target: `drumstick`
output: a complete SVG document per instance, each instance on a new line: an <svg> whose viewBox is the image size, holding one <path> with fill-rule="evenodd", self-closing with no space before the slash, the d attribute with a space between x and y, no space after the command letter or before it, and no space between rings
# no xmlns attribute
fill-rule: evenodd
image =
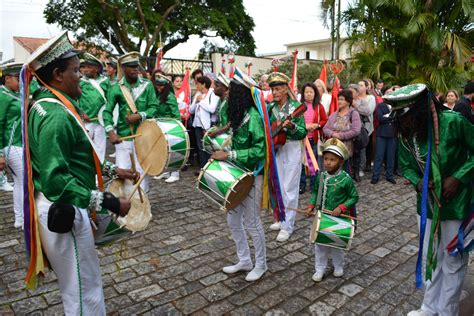
<svg viewBox="0 0 474 316"><path fill-rule="evenodd" d="M96 121L100 119L97 117L93 117L95 118L90 118L89 121Z"/></svg>
<svg viewBox="0 0 474 316"><path fill-rule="evenodd" d="M142 135L140 134L137 134L128 136L122 137L120 137L119 140L121 141L134 138L139 137Z"/></svg>
<svg viewBox="0 0 474 316"><path fill-rule="evenodd" d="M136 165L133 153L130 153L130 157L133 174L134 173L136 172ZM138 187L138 190L141 203L143 203L143 200L142 191L140 187Z"/></svg>
<svg viewBox="0 0 474 316"><path fill-rule="evenodd" d="M133 196L143 180L147 174L147 173L151 167L151 165L149 165L144 171L140 178L134 186L134 187L131 193L128 198L129 202Z"/></svg>

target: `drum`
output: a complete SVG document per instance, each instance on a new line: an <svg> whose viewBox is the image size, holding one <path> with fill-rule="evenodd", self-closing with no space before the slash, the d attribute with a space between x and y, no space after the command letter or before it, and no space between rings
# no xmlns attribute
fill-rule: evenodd
<svg viewBox="0 0 474 316"><path fill-rule="evenodd" d="M224 210L231 210L238 206L247 196L252 187L254 180L253 173L244 170L230 162L226 161L210 160L201 171L198 180L197 188L209 198L220 206Z"/></svg>
<svg viewBox="0 0 474 316"><path fill-rule="evenodd" d="M135 138L135 145L137 157L141 166L145 169L149 167L147 174L154 176L161 174L163 172L179 170L184 167L188 159L190 150L190 143L187 131L183 124L179 120L167 118L161 118L159 119L149 119L142 123L138 128L136 133L141 135Z"/></svg>
<svg viewBox="0 0 474 316"><path fill-rule="evenodd" d="M354 224L354 220L342 217L335 217L325 213L318 211L314 219L310 235L310 242L332 247L339 248L345 250L349 250L353 238L355 225Z"/></svg>
<svg viewBox="0 0 474 316"><path fill-rule="evenodd" d="M143 203L141 201L138 191L134 193L134 194L131 200L131 208L126 217L119 217L113 213L105 209L103 209L97 213L97 230L94 235L95 243L98 246L103 246L119 240L126 237L135 232L144 230L148 225L152 217L151 210L151 206L146 194L142 191ZM123 180L117 179L112 181L108 187L107 191L119 198L121 197L128 198L134 187L133 182L129 180Z"/></svg>
<svg viewBox="0 0 474 316"><path fill-rule="evenodd" d="M215 126L207 131L203 137L202 141L203 145L203 149L208 153L211 154L215 151L220 150L227 150L227 151L231 149L231 135L227 133L222 133L214 137L210 137L209 134L215 130Z"/></svg>

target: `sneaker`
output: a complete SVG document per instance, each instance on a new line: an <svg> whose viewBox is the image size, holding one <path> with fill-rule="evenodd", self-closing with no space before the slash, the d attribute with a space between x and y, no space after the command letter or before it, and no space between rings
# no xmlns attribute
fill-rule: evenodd
<svg viewBox="0 0 474 316"><path fill-rule="evenodd" d="M244 264L239 262L238 264L230 266L227 266L223 268L223 272L227 274L233 274L240 271L251 271L253 267L252 268L252 264Z"/></svg>
<svg viewBox="0 0 474 316"><path fill-rule="evenodd" d="M179 181L180 178L177 176L173 176L175 175L171 176L167 179L164 181L167 183L172 183L178 181Z"/></svg>
<svg viewBox="0 0 474 316"><path fill-rule="evenodd" d="M281 224L280 222L276 222L271 225L270 226L270 230L272 230L276 231L281 229Z"/></svg>
<svg viewBox="0 0 474 316"><path fill-rule="evenodd" d="M15 220L14 224L14 228L20 229L19 228L23 229L23 224L24 226L23 222L16 220Z"/></svg>
<svg viewBox="0 0 474 316"><path fill-rule="evenodd" d="M359 177L364 177L365 175L365 174L362 170L359 170L358 174L359 172Z"/></svg>
<svg viewBox="0 0 474 316"><path fill-rule="evenodd" d="M256 267L248 273L245 279L247 282L251 282L259 280L263 275L266 271L266 268L262 268Z"/></svg>
<svg viewBox="0 0 474 316"><path fill-rule="evenodd" d="M288 240L290 236L290 233L287 231L283 229L281 229L276 239L279 242L284 242Z"/></svg>
<svg viewBox="0 0 474 316"><path fill-rule="evenodd" d="M166 179L170 177L170 173L169 172L165 172L158 176L154 176L153 178L157 180Z"/></svg>
<svg viewBox="0 0 474 316"><path fill-rule="evenodd" d="M417 310L411 311L406 315L409 316L427 316L428 314L426 313L421 309Z"/></svg>
<svg viewBox="0 0 474 316"><path fill-rule="evenodd" d="M1 185L0 184L0 189L1 191L12 192L13 190L13 186L9 183L7 181L5 182Z"/></svg>
<svg viewBox="0 0 474 316"><path fill-rule="evenodd" d="M109 157L114 158L116 157L116 153L113 153L109 155Z"/></svg>
<svg viewBox="0 0 474 316"><path fill-rule="evenodd" d="M324 277L324 271L317 271L313 274L312 279L315 282L321 282Z"/></svg>
<svg viewBox="0 0 474 316"><path fill-rule="evenodd" d="M336 266L334 269L333 276L339 278L343 276L344 274L343 268L341 267L336 268Z"/></svg>

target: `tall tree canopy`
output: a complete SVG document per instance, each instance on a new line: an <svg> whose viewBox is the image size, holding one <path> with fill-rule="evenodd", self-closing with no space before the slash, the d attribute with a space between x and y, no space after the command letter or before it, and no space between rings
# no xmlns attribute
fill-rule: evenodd
<svg viewBox="0 0 474 316"><path fill-rule="evenodd" d="M434 90L444 92L450 88L459 88L470 75L467 70L466 63L470 60L474 43L473 22L474 9L472 0L360 0L345 12L345 18L349 25L351 41L359 52L355 55L356 62L362 71L375 79L380 78L399 84L407 84L411 82L425 82Z"/></svg>
<svg viewBox="0 0 474 316"><path fill-rule="evenodd" d="M253 19L245 11L242 0L158 0L50 0L44 12L47 22L59 24L62 28L73 31L79 39L85 39L100 44L110 43L121 54L128 51L139 51L146 56L154 56L159 46L160 34L162 39L164 52L187 41L191 35L197 35L201 37L221 37L239 54L254 55L255 43L251 33L254 27Z"/></svg>

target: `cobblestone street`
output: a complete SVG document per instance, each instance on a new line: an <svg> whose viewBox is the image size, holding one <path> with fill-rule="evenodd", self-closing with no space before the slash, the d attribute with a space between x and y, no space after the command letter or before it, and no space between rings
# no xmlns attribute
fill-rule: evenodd
<svg viewBox="0 0 474 316"><path fill-rule="evenodd" d="M286 243L276 243L277 232L270 230L271 214L262 214L267 238L268 270L260 281L252 283L245 282L245 274L227 275L222 272L222 267L236 262L235 247L223 213L195 189L195 167L181 173L181 181L171 184L151 179L149 198L152 204L153 218L148 228L126 240L99 249L99 253L108 313L126 315L135 314L156 315L203 314L258 315L310 314L321 315L405 315L408 311L419 308L423 292L416 289L414 275L418 242L415 212L415 195L411 187L403 185L403 178L397 178L397 186L383 180L372 186L368 174L358 186L360 199L358 205L359 224L351 250L346 254L345 275L336 279L329 270L321 283L314 283L311 278L314 271L314 248L308 241L312 219L297 215L296 231ZM34 291L25 290L23 280L26 272L23 234L13 228L12 194L0 191L0 314L28 314L36 311L35 315L63 314L63 309L54 273L48 272L43 284ZM473 315L472 310L467 312L469 297L471 305L474 297L474 264L470 264L464 285L462 309L464 315ZM310 194L306 193L300 197L300 207L307 206Z"/></svg>

